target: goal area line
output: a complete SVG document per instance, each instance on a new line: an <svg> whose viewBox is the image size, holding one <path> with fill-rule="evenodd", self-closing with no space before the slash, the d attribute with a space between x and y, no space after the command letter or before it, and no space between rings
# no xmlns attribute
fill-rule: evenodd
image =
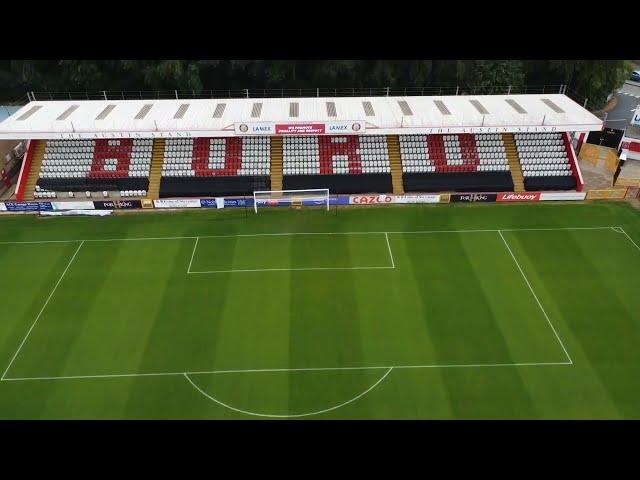
<svg viewBox="0 0 640 480"><path fill-rule="evenodd" d="M191 269L200 238L206 238L204 237L197 237L195 242L186 274L206 274L229 273L281 272L296 271L315 271L352 270L388 270L396 268L387 232L368 232L365 234L384 235L385 242L389 257L390 265L354 266L316 267L285 267L247 268L195 271ZM276 236L294 236L295 234L280 234ZM360 233L344 233L347 235L363 235ZM313 233L308 235L330 235L321 233ZM295 235L307 235L302 232ZM222 238L224 237L205 237L207 238ZM237 238L235 237L225 237L228 238Z"/></svg>

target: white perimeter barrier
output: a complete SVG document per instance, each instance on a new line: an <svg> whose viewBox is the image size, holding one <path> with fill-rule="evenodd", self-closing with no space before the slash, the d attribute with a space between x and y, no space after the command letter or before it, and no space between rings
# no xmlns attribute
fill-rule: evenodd
<svg viewBox="0 0 640 480"><path fill-rule="evenodd" d="M97 216L108 216L112 214L113 210L65 210L61 211L41 211L40 214L42 216Z"/></svg>
<svg viewBox="0 0 640 480"><path fill-rule="evenodd" d="M543 192L540 195L540 201L578 201L585 200L586 192L551 192L547 193Z"/></svg>

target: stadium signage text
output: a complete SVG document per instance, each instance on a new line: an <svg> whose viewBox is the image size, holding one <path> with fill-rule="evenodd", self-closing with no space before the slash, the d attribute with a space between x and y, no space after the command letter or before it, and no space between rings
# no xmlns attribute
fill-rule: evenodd
<svg viewBox="0 0 640 480"><path fill-rule="evenodd" d="M531 202L540 200L540 192L534 193L504 193L498 194L497 199L498 202Z"/></svg>
<svg viewBox="0 0 640 480"><path fill-rule="evenodd" d="M94 201L94 207L100 210L123 209L137 209L142 208L142 202L139 200L114 200L112 201Z"/></svg>
<svg viewBox="0 0 640 480"><path fill-rule="evenodd" d="M356 196L350 196L350 204L387 204L394 203L394 197L391 195L358 195Z"/></svg>
<svg viewBox="0 0 640 480"><path fill-rule="evenodd" d="M497 198L497 194L479 193L471 193L467 194L450 194L450 202L494 202Z"/></svg>
<svg viewBox="0 0 640 480"><path fill-rule="evenodd" d="M427 194L425 195L397 195L394 199L394 203L401 204L406 204L429 203L440 203L441 199L441 194Z"/></svg>
<svg viewBox="0 0 640 480"><path fill-rule="evenodd" d="M239 135L306 135L347 134L364 133L366 129L365 122L357 119L352 121L318 122L300 123L251 122L239 123L234 123L234 134Z"/></svg>
<svg viewBox="0 0 640 480"><path fill-rule="evenodd" d="M5 202L4 204L6 211L52 211L53 209L51 202Z"/></svg>
<svg viewBox="0 0 640 480"><path fill-rule="evenodd" d="M217 198L212 198L200 199L201 207L204 208L216 208L220 209L225 207L225 199L222 197L215 197Z"/></svg>
<svg viewBox="0 0 640 480"><path fill-rule="evenodd" d="M196 198L187 198L185 199L164 199L154 200L154 204L155 208L200 208L201 204L200 199Z"/></svg>

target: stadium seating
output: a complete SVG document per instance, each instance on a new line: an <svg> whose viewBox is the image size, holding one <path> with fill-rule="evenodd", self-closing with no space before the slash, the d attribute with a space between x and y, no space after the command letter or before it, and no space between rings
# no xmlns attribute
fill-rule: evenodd
<svg viewBox="0 0 640 480"><path fill-rule="evenodd" d="M384 193L392 191L391 175L386 136L323 136L283 137L283 189L294 189L328 188L332 193L353 193L376 192Z"/></svg>
<svg viewBox="0 0 640 480"><path fill-rule="evenodd" d="M43 191L94 191L147 190L153 143L152 139L101 139L97 140L50 140L46 141L44 156L37 184Z"/></svg>
<svg viewBox="0 0 640 480"><path fill-rule="evenodd" d="M513 191L513 183L501 134L451 134L449 135L399 135L400 151L403 169L404 187L406 191Z"/></svg>
<svg viewBox="0 0 640 480"><path fill-rule="evenodd" d="M575 189L577 183L570 166L565 144L560 133L532 133L522 134L517 132L514 136L523 174L525 189L530 191L549 190L564 190Z"/></svg>
<svg viewBox="0 0 640 480"><path fill-rule="evenodd" d="M194 138L170 139L165 142L164 160L160 190L160 197L185 196L247 195L258 189L269 189L270 161L270 137L255 137L207 138Z"/></svg>

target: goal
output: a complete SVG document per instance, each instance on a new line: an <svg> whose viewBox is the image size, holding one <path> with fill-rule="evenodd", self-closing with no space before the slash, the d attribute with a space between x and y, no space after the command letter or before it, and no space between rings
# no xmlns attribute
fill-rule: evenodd
<svg viewBox="0 0 640 480"><path fill-rule="evenodd" d="M254 211L258 214L258 208L273 206L290 206L294 207L313 206L326 206L326 209L329 210L329 189L308 189L304 190L278 190L254 191L253 195L254 203Z"/></svg>

